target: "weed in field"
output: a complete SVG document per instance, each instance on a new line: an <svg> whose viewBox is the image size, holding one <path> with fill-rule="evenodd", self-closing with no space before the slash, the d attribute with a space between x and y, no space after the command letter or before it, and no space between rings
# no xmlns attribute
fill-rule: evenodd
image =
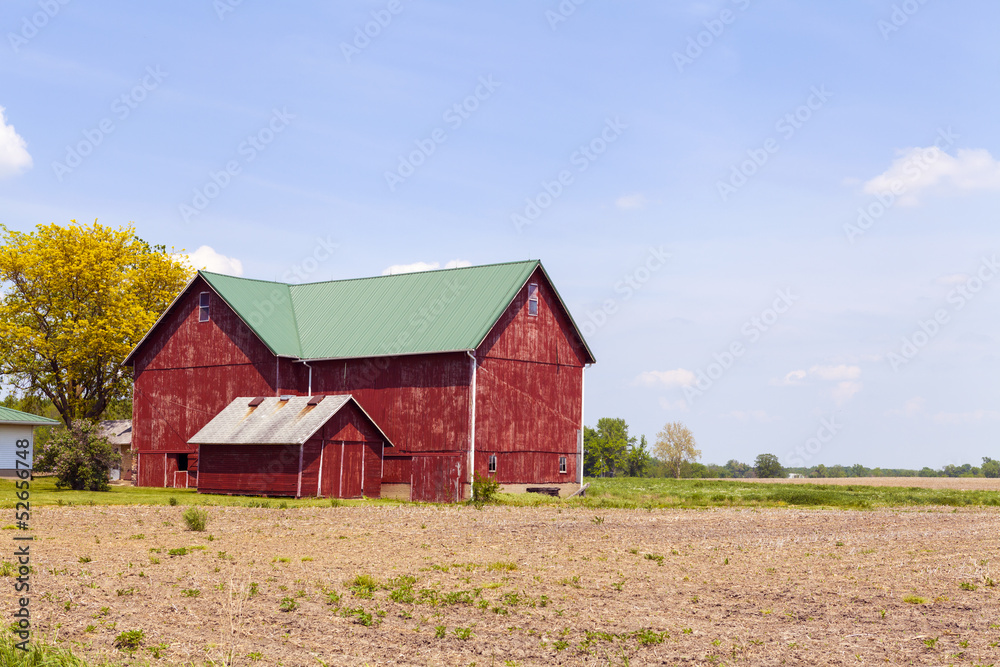
<svg viewBox="0 0 1000 667"><path fill-rule="evenodd" d="M276 557L270 562L275 563L290 563L291 559L287 557Z"/></svg>
<svg viewBox="0 0 1000 667"><path fill-rule="evenodd" d="M132 595L135 591L134 587L126 589L117 589L116 592L119 597Z"/></svg>
<svg viewBox="0 0 1000 667"><path fill-rule="evenodd" d="M642 646L646 646L663 643L663 642L669 635L665 632L658 633L650 629L643 629L638 631L633 632L632 635Z"/></svg>
<svg viewBox="0 0 1000 667"><path fill-rule="evenodd" d="M301 558L301 562L310 562L314 560L312 557L307 556Z"/></svg>
<svg viewBox="0 0 1000 667"><path fill-rule="evenodd" d="M373 597L374 591L378 590L381 586L377 579L369 575L358 575L351 581L346 584L356 598L369 599Z"/></svg>
<svg viewBox="0 0 1000 667"><path fill-rule="evenodd" d="M178 547L180 548L169 549L167 553L170 556L182 556L186 555L191 552L188 548L184 547Z"/></svg>
<svg viewBox="0 0 1000 667"><path fill-rule="evenodd" d="M81 556L78 560L79 563L88 563L92 561L91 557L85 556Z"/></svg>
<svg viewBox="0 0 1000 667"><path fill-rule="evenodd" d="M440 639L445 638L447 629L445 625L440 625L435 627L435 638Z"/></svg>
<svg viewBox="0 0 1000 667"><path fill-rule="evenodd" d="M96 631L96 626L92 624L88 624L90 625L87 625L84 631L86 633L91 633Z"/></svg>
<svg viewBox="0 0 1000 667"><path fill-rule="evenodd" d="M279 503L278 508L281 509L287 509L288 505L287 501L284 501L284 500Z"/></svg>
<svg viewBox="0 0 1000 667"><path fill-rule="evenodd" d="M250 582L247 590L247 594L248 598L255 597L259 592L259 584L256 582Z"/></svg>
<svg viewBox="0 0 1000 667"><path fill-rule="evenodd" d="M178 499L177 501L176 497L171 496L168 500L168 504L171 506L176 506L178 503Z"/></svg>
<svg viewBox="0 0 1000 667"><path fill-rule="evenodd" d="M507 571L515 571L518 569L518 565L512 561L497 561L489 564L488 563L487 570L491 572L498 571L502 572Z"/></svg>
<svg viewBox="0 0 1000 667"><path fill-rule="evenodd" d="M663 555L654 553L645 553L645 559L655 561L659 567L663 565L664 557Z"/></svg>
<svg viewBox="0 0 1000 667"><path fill-rule="evenodd" d="M182 515L188 530L199 532L203 532L206 528L208 521L208 514L207 510L201 510L195 507L189 507Z"/></svg>
<svg viewBox="0 0 1000 667"><path fill-rule="evenodd" d="M564 640L560 639L552 642L552 647L557 651L561 651L566 649L570 647L570 643Z"/></svg>
<svg viewBox="0 0 1000 667"><path fill-rule="evenodd" d="M366 612L364 608L359 606L359 607L352 609L346 609L343 613L343 617L354 616L355 618L355 622L364 626L370 627L376 624L372 614L368 612Z"/></svg>
<svg viewBox="0 0 1000 667"><path fill-rule="evenodd" d="M926 599L915 595L910 595L903 598L903 602L910 604L924 604L927 602Z"/></svg>
<svg viewBox="0 0 1000 667"><path fill-rule="evenodd" d="M337 607L341 601L342 597L340 594L334 591L327 591L325 592L327 599L327 604Z"/></svg>
<svg viewBox="0 0 1000 667"><path fill-rule="evenodd" d="M927 647L932 649L935 648L939 638L927 638L922 641Z"/></svg>
<svg viewBox="0 0 1000 667"><path fill-rule="evenodd" d="M460 640L467 640L474 636L471 627L466 628L458 627L453 630L454 635Z"/></svg>
<svg viewBox="0 0 1000 667"><path fill-rule="evenodd" d="M200 596L201 592L199 589L182 589L181 592L182 596L187 597L196 598Z"/></svg>
<svg viewBox="0 0 1000 667"><path fill-rule="evenodd" d="M280 611L285 612L289 612L293 611L298 608L298 602L294 599L290 597L284 597L281 601L279 607Z"/></svg>
<svg viewBox="0 0 1000 667"><path fill-rule="evenodd" d="M627 551L631 554L636 555L639 553L639 549L637 548L631 548Z"/></svg>
<svg viewBox="0 0 1000 667"><path fill-rule="evenodd" d="M963 590L970 591L976 591L978 587L970 582L961 582L959 587Z"/></svg>
<svg viewBox="0 0 1000 667"><path fill-rule="evenodd" d="M604 523L605 521L605 517L596 515L590 521L596 525L600 525Z"/></svg>
<svg viewBox="0 0 1000 667"><path fill-rule="evenodd" d="M845 542L839 540L835 542L835 546L837 547L841 547L845 546Z"/></svg>
<svg viewBox="0 0 1000 667"><path fill-rule="evenodd" d="M561 579L558 583L565 586L570 586L578 589L582 587L580 583L580 578L577 574L571 577Z"/></svg>
<svg viewBox="0 0 1000 667"><path fill-rule="evenodd" d="M143 534L134 534L129 537L130 540L140 540L145 539L145 535Z"/></svg>
<svg viewBox="0 0 1000 667"><path fill-rule="evenodd" d="M160 659L163 655L163 654L169 646L169 645L165 643L161 643L147 648L151 654L154 659Z"/></svg>
<svg viewBox="0 0 1000 667"><path fill-rule="evenodd" d="M141 645L145 639L145 635L142 629L125 631L119 633L114 641L114 646L121 650L129 652L137 650Z"/></svg>

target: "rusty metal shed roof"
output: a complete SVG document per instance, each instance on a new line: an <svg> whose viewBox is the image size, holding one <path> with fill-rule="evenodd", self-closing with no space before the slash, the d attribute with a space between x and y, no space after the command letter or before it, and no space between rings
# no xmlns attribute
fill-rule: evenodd
<svg viewBox="0 0 1000 667"><path fill-rule="evenodd" d="M293 396L284 400L279 397L264 397L256 407L250 407L251 401L257 402L254 397L240 397L235 399L189 440L188 444L275 444L284 445L305 443L335 414L349 403L353 403L381 434L387 446L394 446L379 427L350 395L331 395L321 397ZM322 399L315 405L309 405L310 400Z"/></svg>

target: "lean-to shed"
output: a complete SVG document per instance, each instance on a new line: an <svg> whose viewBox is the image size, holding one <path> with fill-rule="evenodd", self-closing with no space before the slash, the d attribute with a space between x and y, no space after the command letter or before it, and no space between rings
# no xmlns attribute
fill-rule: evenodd
<svg viewBox="0 0 1000 667"><path fill-rule="evenodd" d="M354 498L380 496L385 447L394 447L381 430L350 395L241 397L234 400L188 441L198 447L199 472L198 490L204 493L266 495L270 496Z"/></svg>

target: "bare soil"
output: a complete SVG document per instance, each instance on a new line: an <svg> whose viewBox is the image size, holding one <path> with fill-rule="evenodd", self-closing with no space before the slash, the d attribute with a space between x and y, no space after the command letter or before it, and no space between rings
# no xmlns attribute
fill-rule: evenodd
<svg viewBox="0 0 1000 667"><path fill-rule="evenodd" d="M32 611L36 637L57 638L82 656L131 664L332 665L719 665L992 664L1000 658L1000 598L993 580L1000 579L1000 512L992 509L922 509L858 511L772 509L676 510L590 510L586 509L405 506L286 509L212 508L206 533L185 531L181 507L44 507L33 512ZM364 573L387 585L365 599L344 585ZM142 629L144 642L132 656L112 645L119 632ZM7 584L1 604L13 611L16 595ZM168 551L181 548L202 547L172 557ZM13 531L5 531L10 555ZM342 597L330 604L329 592Z"/></svg>
<svg viewBox="0 0 1000 667"><path fill-rule="evenodd" d="M930 489L975 490L1000 491L1000 478L956 478L904 477L856 477L852 478L758 478L721 481L732 481L766 483L811 484L846 486L909 487Z"/></svg>

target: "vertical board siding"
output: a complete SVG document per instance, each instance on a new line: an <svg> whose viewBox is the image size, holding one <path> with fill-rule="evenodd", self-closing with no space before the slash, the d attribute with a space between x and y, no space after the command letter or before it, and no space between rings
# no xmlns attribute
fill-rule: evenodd
<svg viewBox="0 0 1000 667"><path fill-rule="evenodd" d="M409 484L411 480L411 458L404 456L389 456L389 449L385 455L382 483L387 484Z"/></svg>
<svg viewBox="0 0 1000 667"><path fill-rule="evenodd" d="M520 292L477 351L476 422L476 444L475 467L480 474L487 474L489 454L498 455L497 479L502 483L571 483L575 481L577 440L582 418L583 367L586 353L544 275L538 270L528 281L539 285L539 308L537 317L528 315L526 287ZM559 456L567 456L567 474L559 473Z"/></svg>
<svg viewBox="0 0 1000 667"><path fill-rule="evenodd" d="M362 496L362 465L365 447L363 443L345 443L343 451L344 455L342 470L341 491L340 498L358 498Z"/></svg>
<svg viewBox="0 0 1000 667"><path fill-rule="evenodd" d="M425 502L456 502L459 498L459 490L464 482L462 460L463 456L447 455L420 455L412 458L412 477L411 500Z"/></svg>
<svg viewBox="0 0 1000 667"><path fill-rule="evenodd" d="M165 459L166 455L158 452L144 452L139 454L138 469L139 473L138 486L151 486L160 487L164 486L164 475Z"/></svg>
<svg viewBox="0 0 1000 667"><path fill-rule="evenodd" d="M199 492L210 493L285 496L295 497L298 487L299 445L201 445L201 467L199 477Z"/></svg>
<svg viewBox="0 0 1000 667"><path fill-rule="evenodd" d="M328 442L324 444L323 457L322 490L324 497L341 497L341 470L342 442Z"/></svg>
<svg viewBox="0 0 1000 667"><path fill-rule="evenodd" d="M380 441L376 442L366 442L364 448L365 465L364 470L364 496L371 498L379 498L381 495L382 473L382 453L383 443Z"/></svg>
<svg viewBox="0 0 1000 667"><path fill-rule="evenodd" d="M302 497L314 497L320 495L318 486L320 466L320 455L322 444L322 440L317 437L313 437L304 444L303 449L302 480L301 491Z"/></svg>

